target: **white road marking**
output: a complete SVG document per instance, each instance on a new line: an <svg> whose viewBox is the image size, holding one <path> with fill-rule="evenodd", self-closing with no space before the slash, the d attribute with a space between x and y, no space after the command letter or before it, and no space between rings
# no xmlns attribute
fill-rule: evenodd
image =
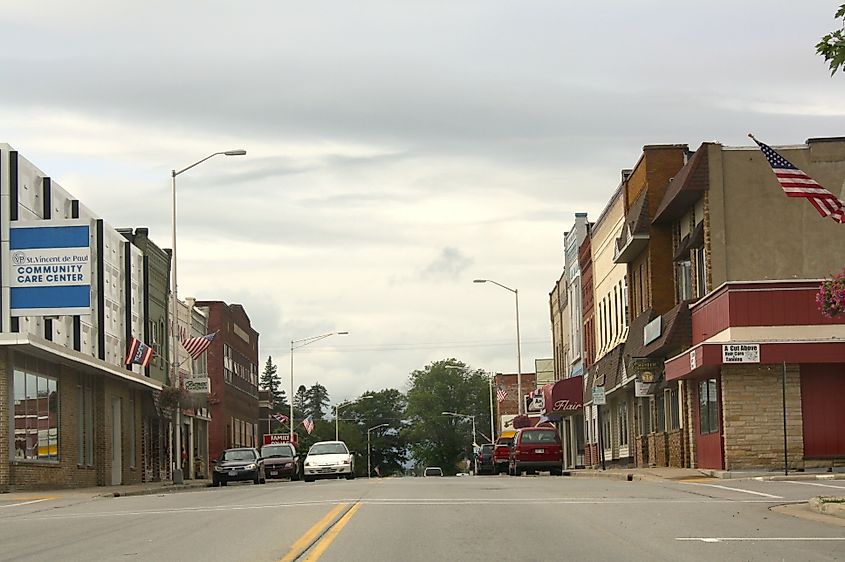
<svg viewBox="0 0 845 562"><path fill-rule="evenodd" d="M706 486L726 490L745 493L751 494L774 499L784 499L780 496L770 494L737 488L734 488L720 485L700 483L689 482L685 482L685 484L689 485Z"/></svg>
<svg viewBox="0 0 845 562"><path fill-rule="evenodd" d="M705 542L709 543L728 542L762 542L771 541L773 542L782 541L845 541L845 537L678 537L674 540L681 541Z"/></svg>
<svg viewBox="0 0 845 562"><path fill-rule="evenodd" d="M827 484L799 481L782 481L784 482L796 484L808 485L822 487L838 489L842 490L845 489L845 486L839 486Z"/></svg>
<svg viewBox="0 0 845 562"><path fill-rule="evenodd" d="M0 505L0 508L4 508L21 506L31 504L42 502L47 500L47 498L42 498L44 499L39 499L28 501L12 504L4 505Z"/></svg>

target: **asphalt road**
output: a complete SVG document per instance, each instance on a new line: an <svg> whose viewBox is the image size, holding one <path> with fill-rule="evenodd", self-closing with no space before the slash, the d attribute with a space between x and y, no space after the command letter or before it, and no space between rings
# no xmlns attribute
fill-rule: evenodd
<svg viewBox="0 0 845 562"><path fill-rule="evenodd" d="M773 506L801 501L817 495L845 495L845 481L788 482L717 480L632 482L604 479L541 476L519 478L502 476L303 482L276 482L261 486L246 484L174 494L93 499L68 493L49 495L30 493L0 495L0 560L207 560L274 561L284 560L363 561L458 560L462 562L508 560L845 560L845 527L795 517L769 509Z"/></svg>

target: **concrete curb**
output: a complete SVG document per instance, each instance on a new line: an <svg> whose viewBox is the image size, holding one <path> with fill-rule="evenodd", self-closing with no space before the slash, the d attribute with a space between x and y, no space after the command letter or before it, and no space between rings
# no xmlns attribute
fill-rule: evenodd
<svg viewBox="0 0 845 562"><path fill-rule="evenodd" d="M818 480L845 480L845 474L841 473L808 474L803 473L792 475L788 475L769 476L757 477L761 480L780 481L793 480L797 481Z"/></svg>
<svg viewBox="0 0 845 562"><path fill-rule="evenodd" d="M125 497L132 496L155 495L186 492L205 489L212 486L206 482L198 484L168 485L164 486L138 489L119 490L119 489L100 494L97 497Z"/></svg>
<svg viewBox="0 0 845 562"><path fill-rule="evenodd" d="M845 498L839 497L813 497L808 503L811 509L825 515L837 517L845 519Z"/></svg>

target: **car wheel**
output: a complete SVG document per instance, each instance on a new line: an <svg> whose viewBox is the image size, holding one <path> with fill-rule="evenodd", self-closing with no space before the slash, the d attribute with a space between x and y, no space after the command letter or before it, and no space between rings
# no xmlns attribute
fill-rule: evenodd
<svg viewBox="0 0 845 562"><path fill-rule="evenodd" d="M354 471L352 472L350 472L346 477L347 480L351 480L355 479L355 475Z"/></svg>
<svg viewBox="0 0 845 562"><path fill-rule="evenodd" d="M261 483L260 473L256 473L256 475L254 479L253 480L253 484L257 485Z"/></svg>
<svg viewBox="0 0 845 562"><path fill-rule="evenodd" d="M216 476L213 476L212 479L212 486L214 487L218 487L220 486L220 482Z"/></svg>
<svg viewBox="0 0 845 562"><path fill-rule="evenodd" d="M227 480L220 480L220 485L223 486L227 486L228 483Z"/></svg>
<svg viewBox="0 0 845 562"><path fill-rule="evenodd" d="M557 467L551 469L550 474L556 476L561 476L563 471L562 468Z"/></svg>
<svg viewBox="0 0 845 562"><path fill-rule="evenodd" d="M315 480L315 478L311 476L306 476L308 475L304 476L303 477L304 482L314 482Z"/></svg>

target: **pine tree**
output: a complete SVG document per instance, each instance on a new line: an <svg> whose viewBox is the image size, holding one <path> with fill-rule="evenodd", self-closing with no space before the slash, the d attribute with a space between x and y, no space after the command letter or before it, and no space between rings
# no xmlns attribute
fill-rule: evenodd
<svg viewBox="0 0 845 562"><path fill-rule="evenodd" d="M315 420L324 419L326 409L330 406L330 401L327 389L317 381L312 387L308 389L306 397L306 410L308 414L312 415Z"/></svg>
<svg viewBox="0 0 845 562"><path fill-rule="evenodd" d="M259 382L259 387L263 390L269 391L271 396L272 411L275 413L283 410L287 403L285 391L281 389L281 381L280 377L277 373L277 367L272 361L272 357L269 355Z"/></svg>
<svg viewBox="0 0 845 562"><path fill-rule="evenodd" d="M309 414L307 411L307 400L308 390L304 385L300 385L297 390L293 398L293 406L297 419L301 419Z"/></svg>

